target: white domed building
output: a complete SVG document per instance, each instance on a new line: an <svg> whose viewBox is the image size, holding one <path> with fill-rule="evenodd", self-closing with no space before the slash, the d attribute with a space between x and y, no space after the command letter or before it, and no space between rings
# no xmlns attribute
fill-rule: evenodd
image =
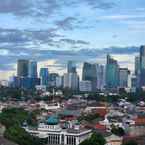
<svg viewBox="0 0 145 145"><path fill-rule="evenodd" d="M83 141L91 136L92 132L93 131L80 127L80 124L77 123L72 126L70 127L72 128L63 129L60 124L58 119L57 116L50 116L45 123L40 123L38 126L37 130L33 130L27 127L25 127L25 130L31 134L39 137L40 138L48 138L48 145L78 145Z"/></svg>

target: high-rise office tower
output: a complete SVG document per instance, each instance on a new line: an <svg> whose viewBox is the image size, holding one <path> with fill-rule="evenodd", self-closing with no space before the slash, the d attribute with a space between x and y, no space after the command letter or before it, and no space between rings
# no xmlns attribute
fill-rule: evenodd
<svg viewBox="0 0 145 145"><path fill-rule="evenodd" d="M140 81L139 80L140 87L141 87L145 86L145 46L141 46L140 49L140 72L139 79Z"/></svg>
<svg viewBox="0 0 145 145"><path fill-rule="evenodd" d="M77 74L76 68L76 64L72 61L68 61L67 68L67 73L64 74L63 81L63 86L64 88L68 88L74 91L78 90L79 86L78 88L79 84L79 78Z"/></svg>
<svg viewBox="0 0 145 145"><path fill-rule="evenodd" d="M76 73L76 64L72 61L68 61L67 68L67 73Z"/></svg>
<svg viewBox="0 0 145 145"><path fill-rule="evenodd" d="M102 90L104 88L105 84L105 67L102 65L97 64L96 66L97 70L97 89Z"/></svg>
<svg viewBox="0 0 145 145"><path fill-rule="evenodd" d="M40 73L41 85L48 86L49 84L49 73L48 68L41 68L40 71Z"/></svg>
<svg viewBox="0 0 145 145"><path fill-rule="evenodd" d="M77 74L78 73L68 73L64 74L64 81L63 79L64 85L63 84L64 88L68 88L75 91L79 89L79 78Z"/></svg>
<svg viewBox="0 0 145 145"><path fill-rule="evenodd" d="M130 72L129 72L128 68L120 68L119 71L119 87L122 88L127 88L128 86L128 77Z"/></svg>
<svg viewBox="0 0 145 145"><path fill-rule="evenodd" d="M140 71L140 58L141 57L137 56L135 58L135 75L138 76Z"/></svg>
<svg viewBox="0 0 145 145"><path fill-rule="evenodd" d="M136 89L137 85L137 78L134 74L131 78L131 88Z"/></svg>
<svg viewBox="0 0 145 145"><path fill-rule="evenodd" d="M24 59L20 59L19 61L18 59L17 66L17 76L20 77L27 77L28 75L28 71L29 61Z"/></svg>
<svg viewBox="0 0 145 145"><path fill-rule="evenodd" d="M134 73L136 77L136 87L138 88L140 85L140 56L136 56L135 59L135 72Z"/></svg>
<svg viewBox="0 0 145 145"><path fill-rule="evenodd" d="M59 77L59 74L55 73L50 73L49 76L49 85L52 87L56 87L56 78Z"/></svg>
<svg viewBox="0 0 145 145"><path fill-rule="evenodd" d="M37 62L35 61L30 61L29 64L29 77L32 78L37 78Z"/></svg>
<svg viewBox="0 0 145 145"><path fill-rule="evenodd" d="M117 61L110 57L112 56L108 55L107 54L107 58L106 71L106 85L107 89L116 89L119 85L119 67Z"/></svg>
<svg viewBox="0 0 145 145"><path fill-rule="evenodd" d="M63 77L61 76L57 76L56 79L56 87L58 88L62 88L63 84Z"/></svg>
<svg viewBox="0 0 145 145"><path fill-rule="evenodd" d="M97 87L97 73L96 64L92 64L85 62L83 66L83 70L82 79L84 81L91 81L92 85L92 91L96 91Z"/></svg>

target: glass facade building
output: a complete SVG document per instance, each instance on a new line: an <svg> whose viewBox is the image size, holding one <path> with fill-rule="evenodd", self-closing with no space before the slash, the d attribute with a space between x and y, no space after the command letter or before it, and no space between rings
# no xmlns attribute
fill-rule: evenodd
<svg viewBox="0 0 145 145"><path fill-rule="evenodd" d="M106 70L106 87L109 89L114 89L118 87L119 85L119 67L117 61L110 57L110 55L107 55L107 59Z"/></svg>
<svg viewBox="0 0 145 145"><path fill-rule="evenodd" d="M141 46L140 49L140 77L139 78L140 82L139 80L140 84L139 82L140 86L141 87L145 86L145 46Z"/></svg>
<svg viewBox="0 0 145 145"><path fill-rule="evenodd" d="M72 61L68 61L67 68L67 73L76 73L76 64Z"/></svg>
<svg viewBox="0 0 145 145"><path fill-rule="evenodd" d="M128 68L120 68L119 71L119 87L122 88L127 88L128 86L128 77L130 72L129 72Z"/></svg>
<svg viewBox="0 0 145 145"><path fill-rule="evenodd" d="M84 81L91 81L92 85L92 91L96 91L97 87L97 71L96 64L92 64L85 62L83 66L83 70L82 79Z"/></svg>
<svg viewBox="0 0 145 145"><path fill-rule="evenodd" d="M37 78L37 62L35 61L30 61L29 64L29 77L32 78Z"/></svg>
<svg viewBox="0 0 145 145"><path fill-rule="evenodd" d="M40 71L40 73L41 85L48 86L49 84L49 75L48 68L41 68Z"/></svg>
<svg viewBox="0 0 145 145"><path fill-rule="evenodd" d="M19 61L18 59L17 66L17 76L20 77L27 77L28 76L29 62L28 60L20 59Z"/></svg>

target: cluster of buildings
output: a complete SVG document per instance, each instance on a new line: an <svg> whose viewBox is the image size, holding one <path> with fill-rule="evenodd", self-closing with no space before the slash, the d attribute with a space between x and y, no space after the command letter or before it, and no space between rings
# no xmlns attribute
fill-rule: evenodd
<svg viewBox="0 0 145 145"><path fill-rule="evenodd" d="M40 68L40 70L38 74L37 65L37 61L19 59L17 63L17 76L12 76L8 84L12 87L17 87L21 88L32 89L36 87L39 88L47 88L52 87L61 89L66 88L73 91L90 92L94 92L108 90L113 92L119 90L120 88L124 88L130 91L136 91L136 88L143 88L145 85L145 77L144 79L145 73L145 46L141 46L140 49L140 55L135 57L135 70L132 74L128 68L123 68L119 66L118 61L113 58L109 55L107 55L107 58L106 65L100 65L100 64L84 62L83 64L82 73L82 77L79 76L77 70L76 64L72 61L68 61L66 74L65 72L63 76L61 76L57 73L49 73L48 67Z"/></svg>
<svg viewBox="0 0 145 145"><path fill-rule="evenodd" d="M139 102L135 104L129 102L123 99L117 101L116 103L112 104L100 102L83 100L83 98L78 98L77 96L67 100L62 101L59 105L54 103L50 103L42 101L40 102L29 101L25 102L22 101L18 102L9 102L1 103L2 108L13 107L21 107L27 110L32 111L37 110L41 110L37 116L37 120L38 124L36 127L30 127L25 121L22 126L26 131L32 135L42 138L48 139L48 145L55 145L59 144L68 145L79 145L81 142L90 137L93 132L101 133L105 137L106 141L106 145L122 145L123 142L130 140L134 140L138 139L139 145L143 145L145 142L145 102ZM80 120L79 118L83 115L84 116L88 116L91 114L97 114L100 116L89 121L84 118ZM122 128L124 130L124 134L120 135L112 133L112 127L118 128Z"/></svg>
<svg viewBox="0 0 145 145"><path fill-rule="evenodd" d="M141 101L142 102L132 103L127 101L123 99L121 99L111 104L106 102L88 101L83 98L76 95L71 98L67 100L62 100L61 102L33 101L35 100L21 101L17 101L19 102L14 101L0 102L0 106L1 110L4 108L9 108L13 107L24 108L24 109L32 112L36 110L40 111L36 118L38 125L35 127L29 126L25 121L22 126L28 133L29 133L40 138L44 138L48 140L48 145L55 145L59 144L68 145L77 145L86 139L90 137L93 132L101 133L106 139L106 145L122 145L122 143L131 140L135 140L141 145L145 144L145 102ZM113 133L112 128L121 128L124 130L124 134L121 135ZM90 120L86 120L86 116L94 115L95 114L99 114L95 117Z"/></svg>
<svg viewBox="0 0 145 145"><path fill-rule="evenodd" d="M10 87L16 88L33 89L37 86L39 88L41 84L42 89L43 88L48 87L53 87L57 84L56 83L57 78L59 82L59 75L56 73L49 73L48 68L41 68L38 76L37 62L33 60L29 60L21 59L17 61L17 76L14 76L10 77L9 82L10 83L8 83Z"/></svg>

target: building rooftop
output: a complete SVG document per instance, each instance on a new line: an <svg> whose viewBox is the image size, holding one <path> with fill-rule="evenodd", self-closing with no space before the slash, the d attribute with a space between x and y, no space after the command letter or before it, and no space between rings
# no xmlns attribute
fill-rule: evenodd
<svg viewBox="0 0 145 145"><path fill-rule="evenodd" d="M47 124L50 125L57 125L59 122L59 120L57 116L50 116L47 120Z"/></svg>
<svg viewBox="0 0 145 145"><path fill-rule="evenodd" d="M69 133L76 134L84 133L82 132L88 131L88 129L82 128L77 129L71 128L67 129L68 134Z"/></svg>

